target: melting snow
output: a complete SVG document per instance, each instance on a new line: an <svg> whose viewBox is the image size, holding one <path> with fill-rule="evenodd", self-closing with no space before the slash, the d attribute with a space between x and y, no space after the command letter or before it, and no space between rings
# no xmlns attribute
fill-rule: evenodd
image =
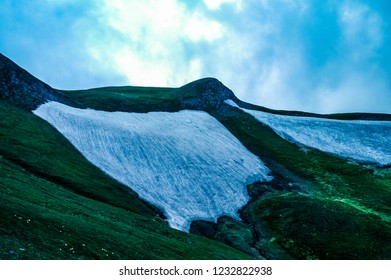
<svg viewBox="0 0 391 280"><path fill-rule="evenodd" d="M289 141L299 143L316 149L343 157L351 158L363 162L367 162L376 163L382 165L387 165L391 164L391 121L366 121L360 120L346 121L306 117L285 116L240 108L255 117L256 119L270 127L280 136ZM231 106L238 107L236 103L231 100L225 102Z"/></svg>
<svg viewBox="0 0 391 280"><path fill-rule="evenodd" d="M249 200L245 185L256 180L270 180L269 171L261 160L247 150L226 128L210 115L201 111L182 111L174 113L162 112L139 113L107 112L88 109L77 109L55 102L49 102L39 107L34 113L47 121L62 133L89 161L114 178L136 191L141 197L163 209L171 226L183 230L188 230L191 220L198 219L216 220L220 215L227 215L238 218L237 210L246 204Z"/></svg>

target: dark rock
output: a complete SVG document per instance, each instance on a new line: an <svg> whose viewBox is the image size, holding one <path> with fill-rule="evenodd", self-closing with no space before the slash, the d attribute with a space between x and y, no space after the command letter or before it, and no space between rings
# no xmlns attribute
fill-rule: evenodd
<svg viewBox="0 0 391 280"><path fill-rule="evenodd" d="M192 221L189 232L193 234L194 234L207 237L209 238L213 238L214 235L217 228L217 225L214 223L209 221L199 220L194 220L196 221Z"/></svg>
<svg viewBox="0 0 391 280"><path fill-rule="evenodd" d="M247 190L250 197L255 198L263 197L274 193L276 192L276 189L271 183L267 182L262 182L258 181L248 185L247 186Z"/></svg>
<svg viewBox="0 0 391 280"><path fill-rule="evenodd" d="M259 254L267 259L284 260L294 259L278 242L275 235L274 231L270 229L268 225L263 220L259 218L254 207L256 208L257 202L253 202L248 204L242 209L241 214L242 219L248 224L251 225L254 241L252 244L253 248L258 251Z"/></svg>
<svg viewBox="0 0 391 280"><path fill-rule="evenodd" d="M258 251L254 246L255 238L251 225L246 224L227 216L223 216L218 219L216 232L214 236L214 239L221 241L232 247L251 255L258 259L265 259Z"/></svg>
<svg viewBox="0 0 391 280"><path fill-rule="evenodd" d="M8 102L19 108L30 111L35 109L42 104L49 101L56 101L67 104L72 105L66 96L62 95L48 85L36 78L20 67L0 53L0 100Z"/></svg>
<svg viewBox="0 0 391 280"><path fill-rule="evenodd" d="M183 86L178 89L183 93L184 97L181 102L185 108L201 110L207 110L220 108L225 100L230 99L236 102L238 100L232 91L219 81L214 78L205 78L190 83Z"/></svg>

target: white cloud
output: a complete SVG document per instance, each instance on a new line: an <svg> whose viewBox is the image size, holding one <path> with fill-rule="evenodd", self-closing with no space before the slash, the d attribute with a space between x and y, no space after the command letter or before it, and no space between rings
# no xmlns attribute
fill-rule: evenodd
<svg viewBox="0 0 391 280"><path fill-rule="evenodd" d="M170 40L187 39L191 39L196 41L203 40L211 41L219 38L224 29L221 24L215 20L209 19L199 12L189 10L180 2L176 0L155 1L149 0L141 1L109 0L104 0L104 4L100 12L107 17L108 22L113 28L121 33L121 35L129 38L136 42L147 39L164 42Z"/></svg>
<svg viewBox="0 0 391 280"><path fill-rule="evenodd" d="M214 10L218 10L220 9L222 5L227 4L234 5L235 9L238 11L242 10L243 6L243 0L204 0L205 5L209 8L208 9Z"/></svg>
<svg viewBox="0 0 391 280"><path fill-rule="evenodd" d="M216 77L233 90L238 97L246 101L277 109L289 109L324 112L349 111L351 107L365 109L365 104L376 109L376 102L380 102L379 109L390 103L390 91L380 65L373 61L384 44L384 19L367 5L357 0L346 0L342 4L332 0L320 8L305 0L237 0L204 0L203 4L190 7L179 0L154 1L96 0L87 13L73 21L69 33L77 39L73 44L66 43L60 53L67 59L65 48L71 48L74 53L77 40L78 58L84 61L72 61L74 65L81 64L81 68L90 73L98 73L94 78L100 82L99 87L111 80L123 84L154 86L179 86L196 79L208 76ZM311 56L318 58L317 49L308 50L307 44L314 34L318 43L323 31L327 38L334 37L329 32L335 32L334 55L328 56L317 65L311 64ZM73 0L61 0L62 3L74 3ZM83 82L83 75L78 75L78 82ZM316 34L320 25L322 30ZM234 9L223 8L229 6Z"/></svg>
<svg viewBox="0 0 391 280"><path fill-rule="evenodd" d="M86 38L86 43L89 55L101 66L125 76L130 84L137 85L166 86L178 86L195 79L201 78L203 63L197 53L189 54L189 49L196 49L198 45L201 47L219 40L225 35L224 27L218 22L209 18L197 11L192 11L188 9L178 1L174 0L158 1L151 1L104 0L95 13L103 20L100 27L107 30Z"/></svg>
<svg viewBox="0 0 391 280"><path fill-rule="evenodd" d="M155 64L146 60L144 61L140 57L135 54L129 48L117 49L113 55L113 62L115 63L115 67L122 73L124 73L129 80L141 85L148 85L148 82L152 86L164 85L167 83L167 79L166 75L173 74L169 69L164 67L164 64Z"/></svg>
<svg viewBox="0 0 391 280"><path fill-rule="evenodd" d="M366 73L346 73L343 80L335 86L326 85L322 85L317 89L315 90L314 94L318 99L316 111L320 113L358 112L387 113L391 107L391 101L389 97L391 93L388 86L384 81L384 77L374 77L373 75Z"/></svg>
<svg viewBox="0 0 391 280"><path fill-rule="evenodd" d="M189 19L185 21L184 26L183 34L193 41L195 42L205 40L210 42L220 38L223 36L223 28L221 24L216 21L209 20L205 18L199 13L194 13Z"/></svg>
<svg viewBox="0 0 391 280"><path fill-rule="evenodd" d="M364 4L349 1L340 7L339 12L339 19L342 31L344 43L352 49L351 57L357 60L370 57L381 47L383 42L382 21L381 17L374 11Z"/></svg>

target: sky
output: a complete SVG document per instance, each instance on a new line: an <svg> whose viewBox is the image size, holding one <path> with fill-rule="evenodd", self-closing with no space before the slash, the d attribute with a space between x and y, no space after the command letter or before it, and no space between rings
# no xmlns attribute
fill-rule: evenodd
<svg viewBox="0 0 391 280"><path fill-rule="evenodd" d="M240 100L275 109L296 110L321 113L360 112L391 113L391 0L222 0L83 0L42 0L38 1L22 0L0 0L0 51L32 74L55 88L64 89L81 89L105 86L124 85L178 87L197 79L205 77L215 77L232 90Z"/></svg>

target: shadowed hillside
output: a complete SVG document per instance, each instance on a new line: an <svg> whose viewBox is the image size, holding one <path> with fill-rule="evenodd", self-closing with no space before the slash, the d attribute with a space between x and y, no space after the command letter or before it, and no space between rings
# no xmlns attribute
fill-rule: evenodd
<svg viewBox="0 0 391 280"><path fill-rule="evenodd" d="M324 152L279 136L273 129L241 109L247 109L283 115L341 119L391 120L391 115L358 113L350 114L319 115L302 112L277 111L242 102L235 97L234 93L215 78L205 78L177 88L130 87L109 87L85 90L67 91L54 89L37 79L5 57L0 55L0 209L0 259L272 259L391 259L391 166L364 162ZM248 196L248 201L240 210L236 218L224 214L216 220L194 220L190 227L190 234L170 228L166 221L164 205L157 207L140 196L131 185L123 185L91 163L59 131L30 111L49 101L56 101L76 108L112 112L132 113L132 120L138 120L137 127L143 127L142 113L155 112L155 120L150 127L159 127L164 124L163 117L182 110L202 110L240 144L263 162L270 171L274 180L253 182L242 187ZM153 146L135 145L129 148L152 149L143 155L158 154L158 160L166 160L155 149L181 150L165 146L182 127L172 127L159 136L159 145ZM156 131L135 130L136 123L124 122L124 126L134 139L143 139L145 135L154 139ZM205 134L206 125L188 119L180 119L181 123ZM177 157L183 159L184 166L175 167L182 171L194 164L178 151ZM209 185L202 185L202 178L212 174L200 173L196 180L203 188L207 198ZM207 162L217 170L225 163ZM122 143L117 150L126 153L127 143ZM152 181L161 178L158 170L153 172ZM146 166L152 166L147 157L142 159ZM226 104L227 99L235 102L239 107ZM112 148L113 159L121 156ZM140 181L145 170L139 168ZM89 114L87 110L80 110L80 115ZM196 197L197 203L205 203L200 197ZM186 141L198 145L194 138ZM239 157L234 164L243 164ZM191 157L199 159L201 152ZM384 145L391 145L386 138ZM171 176L170 170L163 175ZM219 145L224 151L225 143ZM145 168L149 172L155 169Z"/></svg>

